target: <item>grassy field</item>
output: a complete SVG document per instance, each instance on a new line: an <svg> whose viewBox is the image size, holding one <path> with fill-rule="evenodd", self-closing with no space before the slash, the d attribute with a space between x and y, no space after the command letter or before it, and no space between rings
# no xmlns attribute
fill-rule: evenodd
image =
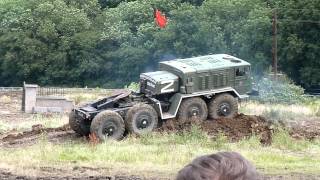
<svg viewBox="0 0 320 180"><path fill-rule="evenodd" d="M203 132L194 126L191 131L179 134L169 133L162 134L158 133L154 133L139 137L130 136L120 142L110 141L100 144L92 144L88 142L80 142L74 141L61 144L52 144L47 141L45 133L37 144L25 148L9 149L0 149L1 162L0 167L13 167L21 171L32 168L52 166L53 167L68 167L81 166L101 168L110 173L117 173L121 172L147 176L154 174L163 174L164 177L172 178L178 170L197 156L220 151L237 151L253 162L261 173L268 174L285 174L290 173L319 174L320 160L320 141L293 140L286 131L280 130L273 135L273 143L269 146L262 146L256 136L234 143L228 142L225 136L221 135L215 140L211 139Z"/></svg>
<svg viewBox="0 0 320 180"><path fill-rule="evenodd" d="M264 103L260 103L255 101L251 101L243 102L240 105L240 112L249 115L260 115L271 121L275 123L282 123L287 124L291 122L297 122L308 119L320 120L320 99L316 99L306 103L296 104L282 104Z"/></svg>

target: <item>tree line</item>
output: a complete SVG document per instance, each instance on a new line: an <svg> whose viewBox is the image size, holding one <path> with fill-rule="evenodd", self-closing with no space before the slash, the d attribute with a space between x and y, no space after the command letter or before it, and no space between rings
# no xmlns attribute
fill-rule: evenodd
<svg viewBox="0 0 320 180"><path fill-rule="evenodd" d="M22 82L37 83L44 86L74 86L105 87L109 88L122 87L132 81L137 81L141 72L156 69L158 61L218 53L224 53L236 56L252 63L253 70L258 76L269 70L272 62L272 23L273 13L275 8L278 16L278 49L279 69L284 72L297 83L307 87L320 84L320 48L319 44L320 34L320 2L315 0L306 1L284 0L273 1L269 0L179 0L175 1L169 0L74 0L0 0L0 86L21 86ZM155 24L153 14L153 7L159 8L168 18L168 23L166 27L161 29Z"/></svg>

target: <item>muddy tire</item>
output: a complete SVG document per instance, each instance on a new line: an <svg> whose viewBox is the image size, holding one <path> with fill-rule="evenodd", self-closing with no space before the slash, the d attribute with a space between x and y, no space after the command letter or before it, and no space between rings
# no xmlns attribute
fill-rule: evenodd
<svg viewBox="0 0 320 180"><path fill-rule="evenodd" d="M209 110L209 117L214 119L223 118L233 118L238 112L238 103L237 99L230 94L226 93L222 93L224 94L220 94L215 97L210 101L208 106Z"/></svg>
<svg viewBox="0 0 320 180"><path fill-rule="evenodd" d="M113 111L107 110L103 111L96 115L92 121L90 130L92 134L94 133L97 138L101 141L105 141L106 139L121 140L123 137L125 129L125 125L122 117L117 113Z"/></svg>
<svg viewBox="0 0 320 180"><path fill-rule="evenodd" d="M146 104L137 104L128 110L125 120L126 127L128 132L140 135L143 134L150 132L157 128L158 124L158 115L154 108L150 105Z"/></svg>
<svg viewBox="0 0 320 180"><path fill-rule="evenodd" d="M76 115L74 111L72 111L69 115L69 122L70 128L78 134L82 136L86 136L90 134L90 122L88 121L84 121L86 120L80 117L76 117Z"/></svg>
<svg viewBox="0 0 320 180"><path fill-rule="evenodd" d="M202 120L206 120L208 115L208 111L207 106L204 100L198 97L194 97L192 98L184 99L181 104L179 108L177 116L180 121L188 121L192 119L192 118Z"/></svg>

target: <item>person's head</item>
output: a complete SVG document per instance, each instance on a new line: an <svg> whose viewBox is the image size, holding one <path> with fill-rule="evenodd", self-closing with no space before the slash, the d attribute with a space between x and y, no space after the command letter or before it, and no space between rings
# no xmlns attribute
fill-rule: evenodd
<svg viewBox="0 0 320 180"><path fill-rule="evenodd" d="M195 159L189 164L179 171L176 180L258 180L258 175L254 166L242 156L238 153L234 152L219 152L219 153L208 155L202 156Z"/></svg>

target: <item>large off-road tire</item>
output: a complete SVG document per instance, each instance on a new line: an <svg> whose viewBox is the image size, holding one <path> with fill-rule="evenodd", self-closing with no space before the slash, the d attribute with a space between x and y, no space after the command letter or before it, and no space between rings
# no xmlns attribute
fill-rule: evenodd
<svg viewBox="0 0 320 180"><path fill-rule="evenodd" d="M92 134L96 134L95 135L100 141L104 141L107 139L119 140L123 138L124 133L125 129L125 125L122 117L117 113L113 111L108 110L104 111L103 111L96 115L92 121L90 130Z"/></svg>
<svg viewBox="0 0 320 180"><path fill-rule="evenodd" d="M70 115L69 113L69 122L70 128L78 134L84 136L86 136L90 134L90 121L86 121L86 120L80 117L77 117L74 111L71 111Z"/></svg>
<svg viewBox="0 0 320 180"><path fill-rule="evenodd" d="M192 98L184 99L181 104L178 111L178 119L181 121L188 121L192 119L192 118L202 120L206 120L208 115L208 111L207 106L204 100L199 97L194 97Z"/></svg>
<svg viewBox="0 0 320 180"><path fill-rule="evenodd" d="M210 101L208 106L209 110L209 117L214 119L223 118L221 117L228 118L233 118L238 112L238 103L237 99L230 94L228 93L222 93L224 94L220 94L215 97Z"/></svg>
<svg viewBox="0 0 320 180"><path fill-rule="evenodd" d="M158 124L158 115L154 108L151 105L139 103L130 108L127 113L125 120L126 127L128 131L129 132L140 135L146 133L150 132L157 128Z"/></svg>

